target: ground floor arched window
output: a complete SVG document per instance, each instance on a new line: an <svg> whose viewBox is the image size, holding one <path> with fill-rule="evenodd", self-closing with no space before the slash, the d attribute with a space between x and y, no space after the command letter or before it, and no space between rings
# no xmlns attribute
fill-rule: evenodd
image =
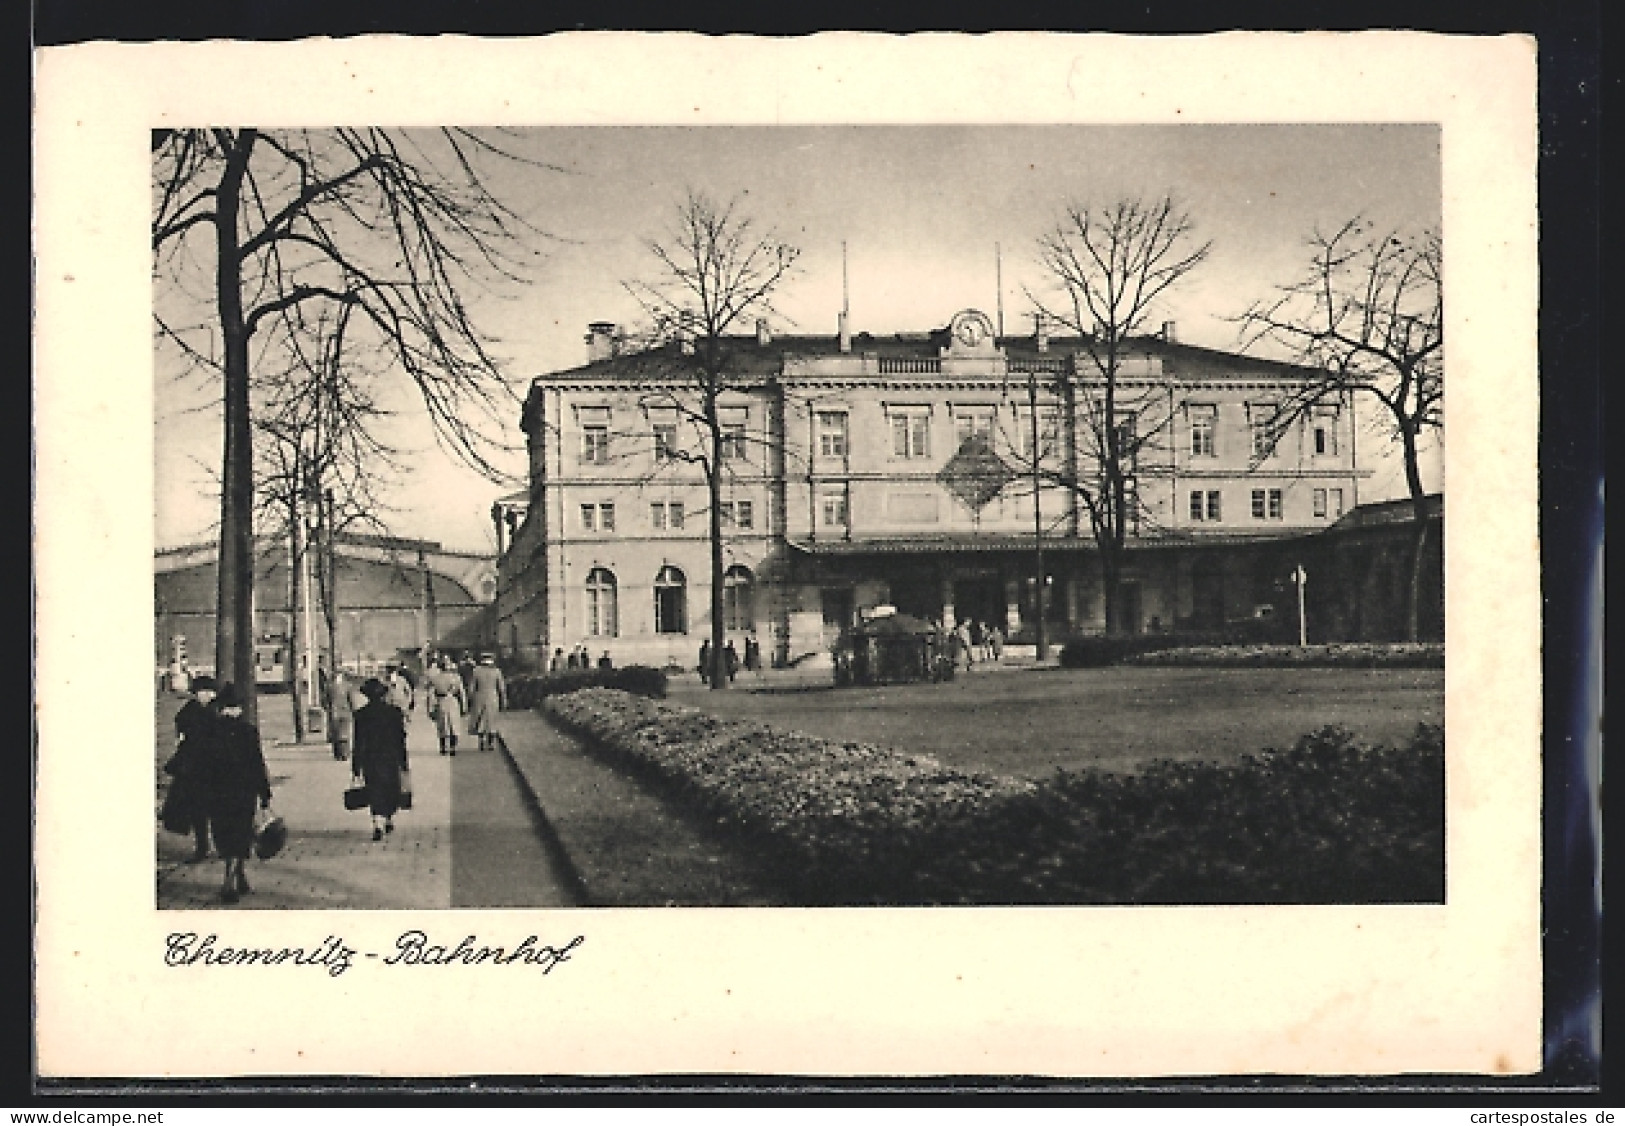
<svg viewBox="0 0 1625 1126"><path fill-rule="evenodd" d="M588 635L598 637L614 637L618 635L617 590L617 580L610 570L600 567L589 572L586 584L586 622Z"/></svg>
<svg viewBox="0 0 1625 1126"><path fill-rule="evenodd" d="M654 582L655 606L655 632L662 634L681 634L687 632L686 577L680 569L667 565L660 570Z"/></svg>
<svg viewBox="0 0 1625 1126"><path fill-rule="evenodd" d="M732 631L747 631L754 628L754 579L749 569L741 565L735 565L727 569L724 578L724 615L725 629Z"/></svg>

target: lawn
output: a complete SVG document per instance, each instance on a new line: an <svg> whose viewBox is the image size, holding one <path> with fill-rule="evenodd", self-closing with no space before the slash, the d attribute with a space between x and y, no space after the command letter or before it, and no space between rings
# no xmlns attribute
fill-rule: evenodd
<svg viewBox="0 0 1625 1126"><path fill-rule="evenodd" d="M1155 758L1227 760L1268 747L1288 748L1302 735L1332 723L1348 728L1364 742L1396 744L1405 741L1419 722L1443 723L1444 673L1435 669L1223 669L1116 667L1103 669L998 671L962 676L950 683L860 688L754 688L743 682L724 692L709 692L692 685L673 685L671 698L725 716L751 718L835 740L872 742L931 755L961 769L1039 778L1058 768L1132 771Z"/></svg>

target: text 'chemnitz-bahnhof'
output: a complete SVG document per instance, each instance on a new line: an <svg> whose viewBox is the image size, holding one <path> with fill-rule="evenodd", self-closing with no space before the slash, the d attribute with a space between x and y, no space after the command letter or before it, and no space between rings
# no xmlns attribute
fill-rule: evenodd
<svg viewBox="0 0 1625 1126"><path fill-rule="evenodd" d="M1085 340L1046 334L999 338L986 314L964 309L939 331L891 335L775 336L759 323L755 334L726 338L727 376L716 410L723 429L724 624L730 638L754 637L778 665L827 651L840 630L877 605L932 621L995 624L1016 643L1032 639L1036 607L1043 605L1051 637L1102 632L1105 603L1089 514L1072 481L1089 481L1101 376ZM590 326L587 364L534 379L521 417L529 452L529 490L497 504L500 567L495 640L507 654L534 657L583 644L622 663L691 665L710 628L709 494L703 469L690 454L702 446L692 341L629 349L611 323ZM1159 335L1130 339L1117 369L1114 418L1135 453L1124 467L1131 495L1118 605L1123 631L1213 627L1266 612L1280 589L1282 558L1246 547L1291 540L1331 527L1360 503L1355 417L1347 398L1329 398L1303 413L1284 434L1267 432L1280 407L1315 375L1290 365L1183 344L1169 323ZM1044 598L1039 599L1036 558L1041 545Z"/></svg>

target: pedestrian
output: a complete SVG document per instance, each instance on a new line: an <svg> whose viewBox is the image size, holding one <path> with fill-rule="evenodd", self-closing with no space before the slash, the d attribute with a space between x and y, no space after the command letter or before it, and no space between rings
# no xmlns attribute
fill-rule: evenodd
<svg viewBox="0 0 1625 1126"><path fill-rule="evenodd" d="M986 653L984 647L985 641L985 632L983 624L979 619L973 619L969 626L969 642L978 656L982 656Z"/></svg>
<svg viewBox="0 0 1625 1126"><path fill-rule="evenodd" d="M605 650L599 659L597 665L598 669L605 671L609 671L613 669L613 660L608 650Z"/></svg>
<svg viewBox="0 0 1625 1126"><path fill-rule="evenodd" d="M550 667L549 671L555 674L564 672L567 666L565 656L562 647L556 647L551 658Z"/></svg>
<svg viewBox="0 0 1625 1126"><path fill-rule="evenodd" d="M753 634L746 638L745 644L744 663L746 670L755 673L759 673L761 669L761 652L759 643Z"/></svg>
<svg viewBox="0 0 1625 1126"><path fill-rule="evenodd" d="M224 880L221 892L222 901L231 905L251 890L244 869L253 841L255 804L267 809L272 795L257 728L242 719L243 697L232 682L225 684L215 700L213 719L203 729L202 779L205 804L217 851L224 862Z"/></svg>
<svg viewBox="0 0 1625 1126"><path fill-rule="evenodd" d="M415 689L403 666L391 666L386 684L388 695L388 702L402 713L404 723L410 725L415 703Z"/></svg>
<svg viewBox="0 0 1625 1126"><path fill-rule="evenodd" d="M698 667L702 684L709 684L711 672L711 646L710 639L705 639L700 646Z"/></svg>
<svg viewBox="0 0 1625 1126"><path fill-rule="evenodd" d="M1003 631L995 624L988 630L988 637L992 660L996 662L1002 661L1004 645Z"/></svg>
<svg viewBox="0 0 1625 1126"><path fill-rule="evenodd" d="M733 641L729 639L724 646L724 662L727 679L730 684L735 680L740 664L739 657Z"/></svg>
<svg viewBox="0 0 1625 1126"><path fill-rule="evenodd" d="M568 671L574 671L580 669L579 652L579 648L573 647L568 655L566 659L566 666Z"/></svg>
<svg viewBox="0 0 1625 1126"><path fill-rule="evenodd" d="M469 732L478 737L480 751L489 751L496 745L496 714L507 707L507 689L503 673L495 664L494 655L483 653L471 677Z"/></svg>
<svg viewBox="0 0 1625 1126"><path fill-rule="evenodd" d="M437 667L428 674L425 681L428 707L436 726L441 754L455 757L459 722L466 709L466 697L461 680L448 657L442 657Z"/></svg>
<svg viewBox="0 0 1625 1126"><path fill-rule="evenodd" d="M965 658L965 671L970 671L977 661L977 656L970 646L970 626L961 621L959 625L954 627L954 639L955 645Z"/></svg>
<svg viewBox="0 0 1625 1126"><path fill-rule="evenodd" d="M327 677L328 695L325 701L328 711L328 735L334 759L341 761L349 758L353 732L353 705L352 690L348 676L342 669L336 669Z"/></svg>
<svg viewBox="0 0 1625 1126"><path fill-rule="evenodd" d="M590 670L592 667L592 662L588 648L585 642L579 644L578 649L578 667L583 670Z"/></svg>
<svg viewBox="0 0 1625 1126"><path fill-rule="evenodd" d="M182 826L177 831L191 831L196 846L191 862L202 862L210 854L210 837L208 817L203 798L203 757L207 752L208 727L214 719L212 704L216 697L216 683L212 677L200 675L193 678L190 687L192 696L177 713L174 721L177 738L176 751L164 766L171 778L166 795L164 820L167 826Z"/></svg>
<svg viewBox="0 0 1625 1126"><path fill-rule="evenodd" d="M460 659L456 667L457 672L461 680L464 690L464 696L465 702L472 691L472 676L475 665L474 661L465 653Z"/></svg>
<svg viewBox="0 0 1625 1126"><path fill-rule="evenodd" d="M372 819L372 841L378 841L394 830L393 816L402 806L403 778L409 768L404 717L399 708L389 702L389 687L375 678L369 678L360 689L369 702L355 712L354 778L365 785Z"/></svg>

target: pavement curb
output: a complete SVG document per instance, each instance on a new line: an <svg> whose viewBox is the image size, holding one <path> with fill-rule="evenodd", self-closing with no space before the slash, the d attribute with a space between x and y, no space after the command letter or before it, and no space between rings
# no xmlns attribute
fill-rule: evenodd
<svg viewBox="0 0 1625 1126"><path fill-rule="evenodd" d="M586 880L559 835L526 772L522 769L501 732L497 732L495 736L509 770L517 780L526 805L535 820L548 848L553 854L567 880L569 889L578 906L593 906Z"/></svg>

